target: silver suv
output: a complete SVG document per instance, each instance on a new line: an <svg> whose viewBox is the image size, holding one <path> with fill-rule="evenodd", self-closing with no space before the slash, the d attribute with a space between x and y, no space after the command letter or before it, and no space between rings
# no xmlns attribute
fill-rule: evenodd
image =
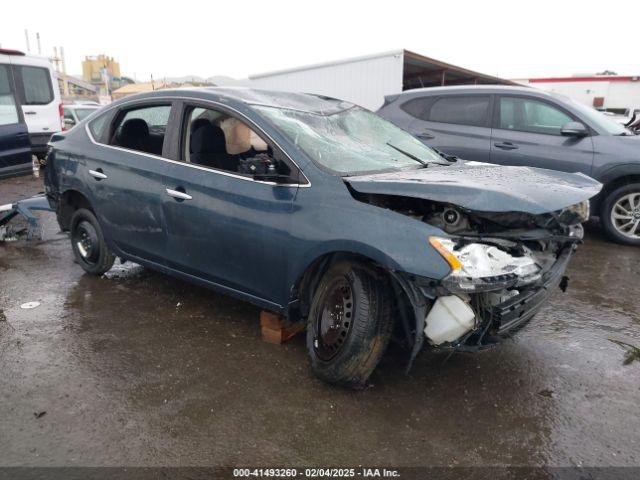
<svg viewBox="0 0 640 480"><path fill-rule="evenodd" d="M605 184L602 192L591 201L591 213L599 217L605 230L613 240L630 245L640 245L640 137L599 112L565 97L525 87L493 86L465 86L416 89L388 97L378 114L408 131L428 145L446 153L465 159L504 165L531 166L568 172L581 172Z"/></svg>

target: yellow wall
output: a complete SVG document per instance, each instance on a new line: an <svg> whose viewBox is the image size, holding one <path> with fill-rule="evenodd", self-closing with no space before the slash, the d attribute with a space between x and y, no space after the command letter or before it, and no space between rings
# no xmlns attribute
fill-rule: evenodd
<svg viewBox="0 0 640 480"><path fill-rule="evenodd" d="M101 69L106 67L110 77L120 77L120 70L119 63L112 58L104 55L97 55L99 56L86 57L82 63L83 75L83 80L94 83L101 82Z"/></svg>

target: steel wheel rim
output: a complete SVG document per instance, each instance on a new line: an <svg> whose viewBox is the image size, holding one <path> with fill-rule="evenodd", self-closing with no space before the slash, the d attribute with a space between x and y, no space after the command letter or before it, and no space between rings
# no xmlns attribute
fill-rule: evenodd
<svg viewBox="0 0 640 480"><path fill-rule="evenodd" d="M81 257L84 262L90 265L94 265L98 261L99 255L99 244L96 230L88 221L81 221L77 226L74 233L73 242Z"/></svg>
<svg viewBox="0 0 640 480"><path fill-rule="evenodd" d="M636 193L630 193L623 196L616 201L611 210L611 222L617 232L624 236L635 239L640 239L640 192Z"/></svg>
<svg viewBox="0 0 640 480"><path fill-rule="evenodd" d="M341 351L351 330L354 310L352 286L346 277L339 277L334 280L324 289L314 321L314 329L315 333L314 348L317 356L324 361L330 360Z"/></svg>

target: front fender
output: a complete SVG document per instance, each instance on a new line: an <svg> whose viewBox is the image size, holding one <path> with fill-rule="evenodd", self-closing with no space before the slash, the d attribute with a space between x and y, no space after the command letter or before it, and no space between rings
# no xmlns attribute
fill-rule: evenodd
<svg viewBox="0 0 640 480"><path fill-rule="evenodd" d="M292 227L292 232L296 240L298 254L290 257L288 284L293 287L296 282L318 258L330 253L339 252L351 253L369 258L389 270L403 272L437 280L441 279L450 273L450 266L428 242L429 235L448 236L444 232L417 219L386 209L355 200L346 190L343 183L341 191L323 193L312 189L300 189L296 203L304 207L298 209Z"/></svg>

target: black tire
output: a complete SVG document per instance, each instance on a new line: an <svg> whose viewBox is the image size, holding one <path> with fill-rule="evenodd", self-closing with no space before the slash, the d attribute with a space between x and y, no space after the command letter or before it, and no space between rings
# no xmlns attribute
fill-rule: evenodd
<svg viewBox="0 0 640 480"><path fill-rule="evenodd" d="M72 216L70 224L71 243L75 258L82 268L89 274L99 276L108 271L112 266L116 258L107 247L102 230L93 212L87 209L78 209Z"/></svg>
<svg viewBox="0 0 640 480"><path fill-rule="evenodd" d="M610 239L621 244L640 246L640 225L638 225L635 231L635 236L623 233L620 229L620 225L616 226L612 218L613 210L621 200L624 208L628 206L631 221L635 224L635 221L640 220L640 183L633 183L619 187L608 194L604 201L600 215L601 223ZM632 193L638 195L635 209L623 199ZM616 213L623 213L620 209ZM626 221L622 220L619 222L623 223Z"/></svg>
<svg viewBox="0 0 640 480"><path fill-rule="evenodd" d="M313 295L308 321L306 342L312 370L320 378L328 382L355 388L362 388L380 360L389 342L393 325L391 288L387 279L364 265L348 262L339 262L329 267L320 282Z"/></svg>

